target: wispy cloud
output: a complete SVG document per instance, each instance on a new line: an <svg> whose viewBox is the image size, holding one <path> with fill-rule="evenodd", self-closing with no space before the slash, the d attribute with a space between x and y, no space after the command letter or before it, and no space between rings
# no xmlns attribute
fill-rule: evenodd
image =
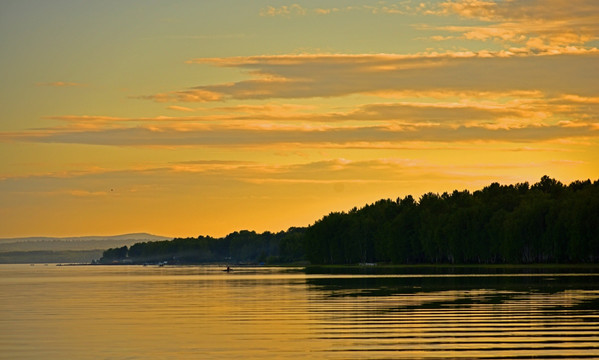
<svg viewBox="0 0 599 360"><path fill-rule="evenodd" d="M174 35L151 37L145 39L153 39L176 40L218 40L237 39L241 39L251 36L244 33L221 33L219 34L211 34L189 35Z"/></svg>
<svg viewBox="0 0 599 360"><path fill-rule="evenodd" d="M412 13L416 13L416 9L420 8L419 4L412 5L409 1L400 3L389 3L384 1L380 1L373 5L356 5L332 7L305 7L295 3L290 5L274 6L267 6L260 11L260 15L270 17L280 16L285 17L313 15L327 15L339 13L359 12L373 14L397 14L402 15Z"/></svg>
<svg viewBox="0 0 599 360"><path fill-rule="evenodd" d="M84 84L73 82L57 81L55 82L42 82L36 83L37 86L54 87L78 87L87 86Z"/></svg>
<svg viewBox="0 0 599 360"><path fill-rule="evenodd" d="M578 94L549 94L539 91L523 91L488 93L465 92L429 93L425 92L418 94L431 97L418 100L391 100L356 105L343 111L329 111L310 105L267 103L254 105L244 104L200 109L202 115L186 116L125 117L82 115L68 115L45 117L50 121L61 121L60 125L14 132L0 133L0 141L18 141L126 146L271 146L277 144L293 144L300 147L359 147L396 148L401 144L414 141L437 142L508 141L527 142L574 138L596 137L598 128L599 96L585 96ZM187 112L194 109L172 105L174 110ZM414 92L403 92L394 96L412 97Z"/></svg>
<svg viewBox="0 0 599 360"><path fill-rule="evenodd" d="M276 200L281 201L291 197L305 198L306 193L289 192L289 186L305 186L342 185L363 186L371 192L380 186L393 190L395 184L404 183L425 182L428 177L456 181L468 173L470 181L477 179L493 179L490 173L502 173L523 169L538 171L551 166L565 168L580 166L582 162L565 159L546 161L510 161L494 163L483 163L445 164L421 159L390 157L362 160L351 160L344 158L332 158L323 160L283 164L271 164L252 161L230 161L204 160L169 163L159 167L145 166L123 170L113 170L34 175L26 177L0 179L0 198L25 197L30 196L38 200L43 198L54 197L64 200L68 199L98 201L114 203L128 199L154 199L161 203L172 202L172 196L184 196L201 193L203 199L217 199L228 196L238 201L249 194L266 196L273 191L272 186L280 186L286 193L285 198ZM399 191L396 187L393 194L397 195ZM315 194L314 189L306 194ZM424 187L423 192L432 190Z"/></svg>
<svg viewBox="0 0 599 360"><path fill-rule="evenodd" d="M170 110L178 111L183 112L193 112L197 110L192 108L181 106L173 105L166 107Z"/></svg>
<svg viewBox="0 0 599 360"><path fill-rule="evenodd" d="M292 15L306 15L307 10L298 4L293 4L291 5L283 5L278 7L268 6L260 11L260 16L284 16L288 17Z"/></svg>
<svg viewBox="0 0 599 360"><path fill-rule="evenodd" d="M108 124L129 123L197 123L219 123L243 121L247 124L262 122L274 122L278 124L304 122L383 121L398 123L410 123L435 122L453 125L476 124L499 124L511 120L516 126L548 124L566 120L581 123L591 123L596 120L599 109L599 97L588 97L572 94L559 94L552 96L539 91L522 91L490 93L462 92L404 92L377 92L376 97L384 99L387 95L389 100L356 105L344 111L331 111L311 105L268 103L252 105L248 104L195 109L172 105L169 109L184 112L199 111L203 115L185 116L126 117L79 115L50 116L45 118L51 120L57 120L82 126L104 126ZM408 97L410 101L394 100Z"/></svg>
<svg viewBox="0 0 599 360"><path fill-rule="evenodd" d="M269 17L282 16L287 17L312 15L327 15L337 13L361 12L376 15L398 15L405 16L424 15L440 17L447 16L458 16L465 19L477 21L477 25L442 26L420 25L418 28L445 32L445 34L431 35L429 39L439 41L452 40L458 38L466 40L483 41L489 40L503 44L505 48L513 52L560 53L588 50L587 44L599 38L599 22L596 17L599 12L599 2L592 0L531 0L525 1L479 0L409 1L393 2L380 1L375 4L346 6L326 8L312 8L294 4L278 6L269 6L261 10L260 15Z"/></svg>
<svg viewBox="0 0 599 360"><path fill-rule="evenodd" d="M326 8L312 8L294 4L278 6L269 6L261 10L260 16L286 16L327 15L337 13L361 12L376 15L390 15L410 16L417 15L442 16L457 16L467 19L476 20L480 24L474 25L429 27L429 28L459 35L433 35L429 39L443 41L458 38L469 40L485 41L491 40L503 43L507 49L550 53L571 51L575 48L583 48L588 42L599 39L599 22L596 17L599 12L599 4L594 0L529 0L525 1L481 0L450 0L444 1L418 0L408 0L399 2L380 1L374 4L345 6Z"/></svg>
<svg viewBox="0 0 599 360"><path fill-rule="evenodd" d="M140 96L137 98L152 100L156 102L204 102L219 101L223 99L223 94L221 93L203 89L190 89L188 90L174 91L166 93L162 93L151 95L144 96Z"/></svg>
<svg viewBox="0 0 599 360"><path fill-rule="evenodd" d="M560 139L598 137L599 130L598 126L582 124L576 125L567 122L562 124L545 126L524 126L516 128L496 128L485 126L455 126L427 124L417 125L355 126L278 126L271 124L264 126L238 126L196 125L190 124L186 126L177 125L121 127L85 131L61 130L61 129L0 134L0 140L27 141L35 142L121 146L222 146L226 147L235 146L248 147L293 144L298 147L341 146L352 147L356 144L398 144L417 141L446 143L482 141L535 142Z"/></svg>
<svg viewBox="0 0 599 360"><path fill-rule="evenodd" d="M582 49L590 42L599 38L599 2L592 0L540 0L518 1L476 0L451 0L436 4L428 4L424 12L430 15L457 15L461 17L480 21L483 24L471 25L432 27L434 29L461 34L462 39L483 41L492 40L500 43L514 51L530 51L540 53L556 53L571 52Z"/></svg>
<svg viewBox="0 0 599 360"><path fill-rule="evenodd" d="M517 20L521 19L536 20L553 20L572 21L585 24L589 23L589 20L596 16L599 6L596 1L588 0L539 0L517 1L510 0L506 1L490 0L449 0L441 2L439 5L429 5L428 13L435 14L457 14L461 16L479 19L489 21L498 20Z"/></svg>
<svg viewBox="0 0 599 360"><path fill-rule="evenodd" d="M166 193L174 185L192 187L221 182L243 184L260 184L265 182L319 184L337 182L348 182L375 183L388 182L413 170L424 169L431 166L418 160L387 158L374 160L352 161L345 159L334 159L292 164L269 164L251 161L230 161L204 160L169 163L159 167L146 166L135 169L94 171L88 172L52 173L0 179L0 196L4 193L14 193L17 188L20 194L42 194L46 196L69 196L81 198L108 197L131 197L146 196L150 193ZM386 174L388 179L382 180L381 174Z"/></svg>
<svg viewBox="0 0 599 360"><path fill-rule="evenodd" d="M126 196L137 196L158 191L166 183L184 183L188 186L201 179L212 181L219 179L226 182L249 183L255 184L269 182L292 183L327 183L344 181L378 183L394 181L413 172L428 171L438 166L424 161L404 158L388 158L354 161L342 158L283 165L244 161L231 161L203 160L166 164L161 167L141 167L137 169L63 173L34 175L26 177L6 178L0 181L0 193L8 191L12 193L17 186L22 193L35 192L56 196L70 195L75 197ZM149 182L161 186L145 186Z"/></svg>
<svg viewBox="0 0 599 360"><path fill-rule="evenodd" d="M229 161L207 160L175 162L142 166L130 166L125 170L112 170L48 174L23 177L7 177L0 179L0 206L5 222L21 222L25 219L24 225L32 226L32 213L36 230L47 221L56 222L56 204L60 204L59 216L78 219L70 227L82 232L97 231L107 228L130 229L140 227L172 232L174 228L183 236L190 236L199 232L219 236L237 229L276 230L310 223L330 211L347 209L387 197L393 198L410 194L415 196L430 191L450 191L456 188L477 189L499 179L508 182L536 180L549 167L568 170L581 165L566 159L558 163L527 160L480 164L476 162L453 164L401 157L389 157L376 159L352 160L340 157L331 157L323 160L274 164L252 161ZM232 214L225 227L220 223L223 213Z"/></svg>
<svg viewBox="0 0 599 360"><path fill-rule="evenodd" d="M597 94L599 51L589 50L581 53L552 55L517 54L509 51L493 52L486 51L415 54L411 55L379 54L348 55L344 54L329 55L325 54L234 57L230 58L207 58L191 60L191 63L210 64L223 67L232 67L248 71L252 78L231 83L211 85L201 85L191 89L146 97L158 101L203 102L230 99L260 99L334 97L360 93L364 94L388 91L469 91L473 92L544 91L548 93L563 93L593 96Z"/></svg>

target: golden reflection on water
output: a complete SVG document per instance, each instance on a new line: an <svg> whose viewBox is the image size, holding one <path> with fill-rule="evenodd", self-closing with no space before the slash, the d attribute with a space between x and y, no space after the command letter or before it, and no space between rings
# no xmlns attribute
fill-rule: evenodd
<svg viewBox="0 0 599 360"><path fill-rule="evenodd" d="M78 266L74 267L2 265L0 269L0 359L268 359L523 358L599 358L599 275L563 275L517 277L469 276L385 276L308 275L293 269L263 268L243 268L227 274L217 267Z"/></svg>

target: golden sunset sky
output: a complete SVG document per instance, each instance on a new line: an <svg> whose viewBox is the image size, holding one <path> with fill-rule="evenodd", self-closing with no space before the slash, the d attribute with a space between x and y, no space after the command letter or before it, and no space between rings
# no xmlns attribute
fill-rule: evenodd
<svg viewBox="0 0 599 360"><path fill-rule="evenodd" d="M599 0L580 0L264 1L52 0L1 0L0 5L0 237L102 235L142 231L167 236L223 235L236 230L277 231L310 224L332 211L342 211L381 199L465 189L474 191L496 181L501 183L536 182L545 174L564 182L599 178Z"/></svg>

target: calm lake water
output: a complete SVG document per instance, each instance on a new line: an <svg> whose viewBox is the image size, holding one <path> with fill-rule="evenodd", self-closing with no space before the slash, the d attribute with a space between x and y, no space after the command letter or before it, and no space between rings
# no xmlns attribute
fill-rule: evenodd
<svg viewBox="0 0 599 360"><path fill-rule="evenodd" d="M88 266L0 265L0 359L402 359L510 359L529 358L556 359L599 358L599 274L441 275L335 275L307 274L299 269L265 268L241 268L227 274L217 267Z"/></svg>

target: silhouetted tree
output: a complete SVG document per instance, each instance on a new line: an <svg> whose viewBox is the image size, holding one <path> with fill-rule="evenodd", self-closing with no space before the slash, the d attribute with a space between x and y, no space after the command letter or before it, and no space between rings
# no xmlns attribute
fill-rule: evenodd
<svg viewBox="0 0 599 360"><path fill-rule="evenodd" d="M218 239L209 237L179 238L168 241L138 243L131 246L106 250L100 262L109 263L126 261L136 263L166 261L177 263L236 262L290 262L308 260L315 264L349 264L363 262L388 262L402 264L425 263L530 263L563 262L599 262L599 181L576 181L567 186L547 176L543 176L539 182L530 186L526 183L505 186L495 182L473 193L466 191L438 194L426 193L417 201L411 196L394 200L384 200L345 212L333 212L306 228L293 228L277 233L265 232L261 234L247 230L237 231Z"/></svg>

